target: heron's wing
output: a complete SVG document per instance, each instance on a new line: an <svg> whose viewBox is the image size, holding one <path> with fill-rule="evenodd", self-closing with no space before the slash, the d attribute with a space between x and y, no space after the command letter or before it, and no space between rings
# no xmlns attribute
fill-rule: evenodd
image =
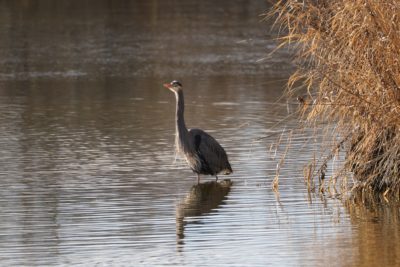
<svg viewBox="0 0 400 267"><path fill-rule="evenodd" d="M227 156L225 151L219 143L210 135L203 131L199 129L189 129L190 138L193 142L194 148L199 155L208 165L213 172L217 173L225 169L230 169L230 167Z"/></svg>

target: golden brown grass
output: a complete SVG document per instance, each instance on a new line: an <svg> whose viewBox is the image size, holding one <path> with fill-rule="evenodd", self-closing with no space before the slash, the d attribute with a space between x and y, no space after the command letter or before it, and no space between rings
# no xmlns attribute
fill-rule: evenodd
<svg viewBox="0 0 400 267"><path fill-rule="evenodd" d="M352 172L356 181L355 190L378 192L399 197L400 189L400 2L396 0L377 1L373 0L340 0L336 1L324 0L288 0L286 1L277 1L272 11L280 30L280 46L289 44L296 49L298 70L292 75L288 83L290 96L297 96L301 106L300 115L311 125L329 127L335 126L333 136L340 136L340 140L331 149L333 154L341 150L346 152L346 160L343 170ZM300 95L299 82L306 90L306 96Z"/></svg>

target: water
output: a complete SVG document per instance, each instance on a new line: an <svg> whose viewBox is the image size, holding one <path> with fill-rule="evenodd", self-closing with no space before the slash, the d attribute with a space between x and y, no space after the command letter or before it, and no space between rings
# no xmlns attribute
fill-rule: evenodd
<svg viewBox="0 0 400 267"><path fill-rule="evenodd" d="M274 193L271 186L289 134L284 134L277 150L271 145L296 122L287 116L295 107L278 100L291 67L289 63L290 54L283 50L268 58L267 54L275 47L268 24L260 21L259 14L268 8L263 1L154 1L147 1L37 1L16 1L2 2L0 12L0 180L0 265L5 266L253 266L327 266L392 266L400 264L399 205L346 206L334 193L310 194L304 184L302 167L319 151L320 138L311 137L310 131L298 132L292 137L292 147L280 172L279 194ZM202 185L196 186L196 176L173 154L175 100L172 94L160 85L173 79L181 80L185 88L187 126L203 128L217 138L228 152L234 172L223 184L216 184L211 177L202 176Z"/></svg>

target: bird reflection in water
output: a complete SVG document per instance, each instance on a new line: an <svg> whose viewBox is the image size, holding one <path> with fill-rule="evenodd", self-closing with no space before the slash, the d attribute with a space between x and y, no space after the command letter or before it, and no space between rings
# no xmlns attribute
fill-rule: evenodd
<svg viewBox="0 0 400 267"><path fill-rule="evenodd" d="M228 194L230 190L233 183L230 179L225 179L220 182L214 181L196 184L197 185L193 185L190 191L180 202L177 206L176 215L176 222L177 244L183 244L184 234L184 228L188 223L185 219L185 217L193 217L200 216L207 213L216 208L221 204Z"/></svg>

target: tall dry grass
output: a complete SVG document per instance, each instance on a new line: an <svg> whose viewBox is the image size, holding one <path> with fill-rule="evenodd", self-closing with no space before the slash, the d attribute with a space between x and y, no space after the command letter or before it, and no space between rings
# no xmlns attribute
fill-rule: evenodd
<svg viewBox="0 0 400 267"><path fill-rule="evenodd" d="M340 150L347 152L346 161L342 170L352 172L356 181L355 189L365 192L381 192L399 197L400 189L400 1L396 0L377 1L373 0L340 0L336 1L324 0L289 0L285 1L277 1L271 14L276 17L276 24L280 30L280 46L289 45L297 51L296 63L299 68L291 77L288 83L290 96L300 95L299 82L307 90L306 96L299 97L302 118L312 125L335 128L333 135L341 137L332 148L332 155Z"/></svg>

